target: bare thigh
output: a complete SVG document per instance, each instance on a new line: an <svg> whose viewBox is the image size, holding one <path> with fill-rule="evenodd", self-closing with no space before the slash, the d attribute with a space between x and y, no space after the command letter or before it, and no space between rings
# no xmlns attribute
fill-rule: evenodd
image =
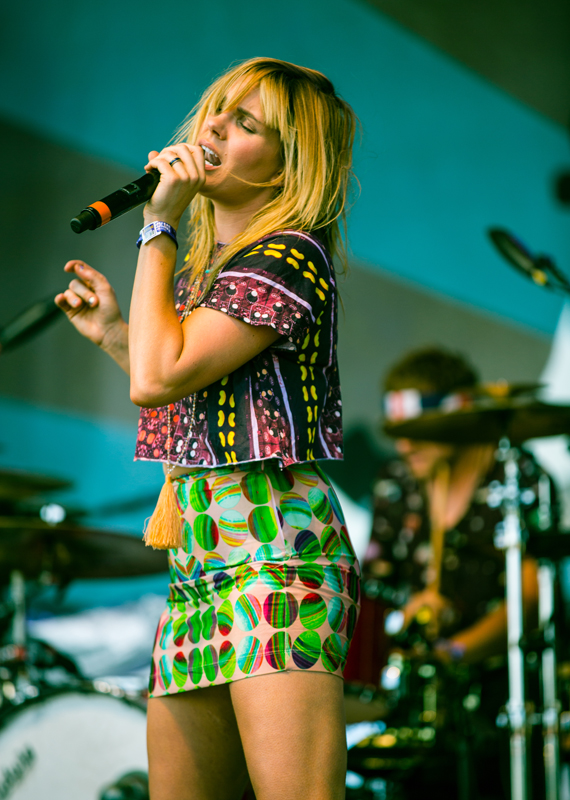
<svg viewBox="0 0 570 800"><path fill-rule="evenodd" d="M248 780L245 759L228 686L217 686L149 700L148 708L147 733L149 757L149 776L151 800L240 800Z"/></svg>
<svg viewBox="0 0 570 800"><path fill-rule="evenodd" d="M342 679L325 673L292 671L248 678L230 684L231 696L251 781L257 800L340 800L345 797L346 749Z"/></svg>

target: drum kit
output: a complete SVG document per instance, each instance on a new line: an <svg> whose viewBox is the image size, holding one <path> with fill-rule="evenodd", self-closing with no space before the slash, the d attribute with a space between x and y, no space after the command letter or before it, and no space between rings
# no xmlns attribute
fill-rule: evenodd
<svg viewBox="0 0 570 800"><path fill-rule="evenodd" d="M494 536L495 547L505 552L508 643L507 657L509 698L504 709L496 708L496 722L510 737L510 783L512 800L560 800L560 757L559 736L562 706L560 699L561 677L556 663L563 647L554 622L562 616L556 606L556 563L570 555L570 535L550 531L549 490L539 510L546 519L544 532L525 540L521 524L521 504L518 477L517 446L532 438L570 434L570 406L548 404L536 398L538 386L512 387L498 383L473 394L472 400L454 411L428 410L414 418L384 424L384 430L392 437L457 444L494 443L497 447L495 458L504 462L505 482L499 489L503 519ZM401 635L404 647L416 653L412 660L395 651L383 669L379 691L370 693L378 704L382 698L389 711L384 718L387 728L362 740L349 753L349 769L362 776L364 787L380 775L394 788L390 797L398 798L398 776L410 775L417 764L441 765L452 751L455 755L460 800L474 800L472 782L468 779L470 714L479 707L471 671L459 663L444 667L434 655L418 624ZM521 564L524 551L537 558L539 592L538 615L539 630L531 636L524 633ZM529 780L529 742L533 727L542 727L543 786L532 791ZM534 660L539 662L540 682L539 701L531 703L526 693L525 665ZM347 797L374 797L361 790ZM463 755L465 780L461 780ZM387 627L395 622L387 617Z"/></svg>
<svg viewBox="0 0 570 800"><path fill-rule="evenodd" d="M54 586L62 590L74 579L115 578L163 573L167 570L166 553L145 548L142 542L131 536L91 528L68 522L64 508L54 503L39 504L46 493L67 488L69 484L50 477L0 469L0 587L3 599L0 603L0 798L19 800L149 800L145 736L145 699L143 693L126 691L103 680L87 680L72 659L47 644L29 637L26 622L26 598L45 587Z"/></svg>
<svg viewBox="0 0 570 800"><path fill-rule="evenodd" d="M546 403L536 398L540 385L511 386L505 383L487 387L454 409L424 411L421 415L383 425L389 437L461 445L489 443L497 447L495 458L504 463L505 483L497 488L504 518L495 531L494 546L505 553L505 596L507 611L508 700L504 708L496 708L496 728L510 734L510 800L562 800L561 751L570 752L570 710L562 706L561 694L569 704L570 663L557 665L559 655L567 656L557 625L562 618L557 581L559 561L570 556L570 535L551 531L550 486L539 501L539 515L543 518L542 533L526 539L521 526L521 500L516 447L531 439L570 434L570 406ZM400 632L400 643L407 656L395 650L382 671L380 686L353 687L346 704L354 718L359 701L363 709L372 703L383 711L384 724L349 748L349 773L354 779L347 782L347 797L399 800L407 796L401 792L401 778L420 764L448 769L452 753L456 768L455 792L459 800L475 800L469 749L480 699L475 671L458 663L444 666L434 654L417 616L409 630ZM536 285L567 298L570 294L570 280L547 255L535 255L511 232L497 227L487 230L490 241L510 266ZM524 636L521 563L524 551L538 560L538 631ZM541 729L541 780L531 779L529 745L537 728ZM525 664L539 665L540 683L537 699L526 696L530 681L525 681ZM402 623L396 612L386 617L386 631L397 645ZM362 719L374 720L374 713L363 711ZM570 787L565 788L564 800L570 796Z"/></svg>

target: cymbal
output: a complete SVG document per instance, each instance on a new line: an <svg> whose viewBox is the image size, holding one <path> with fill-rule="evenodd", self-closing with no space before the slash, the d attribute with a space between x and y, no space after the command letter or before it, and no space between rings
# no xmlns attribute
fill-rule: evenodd
<svg viewBox="0 0 570 800"><path fill-rule="evenodd" d="M78 526L68 523L52 526L46 524L37 518L0 517L0 583L6 583L12 570L20 570L27 579L37 579L42 573L49 572L59 584L73 579L118 578L156 574L168 571L167 552L154 550L145 546L141 539L124 534Z"/></svg>
<svg viewBox="0 0 570 800"><path fill-rule="evenodd" d="M68 481L53 477L12 469L0 469L0 500L19 500L46 492L65 489L69 488L72 484Z"/></svg>
<svg viewBox="0 0 570 800"><path fill-rule="evenodd" d="M383 424L385 433L391 437L458 444L495 443L505 436L514 444L519 444L529 439L570 433L570 406L549 404L533 399L513 397L502 399L487 398L475 401L472 406L449 412L435 411L427 411L417 417L403 421Z"/></svg>

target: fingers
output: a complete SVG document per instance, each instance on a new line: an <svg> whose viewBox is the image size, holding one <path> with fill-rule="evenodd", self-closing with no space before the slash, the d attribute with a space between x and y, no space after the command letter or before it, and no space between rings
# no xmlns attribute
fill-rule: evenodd
<svg viewBox="0 0 570 800"><path fill-rule="evenodd" d="M167 222L177 227L186 208L203 186L206 180L206 173L204 155L201 147L183 143L165 148L159 153L155 155L156 151L151 151L149 161L145 169L157 169L161 175L159 183L154 193L145 206L144 215L147 222L153 219L159 219Z"/></svg>
<svg viewBox="0 0 570 800"><path fill-rule="evenodd" d="M99 300L97 296L85 283L78 279L73 279L69 285L69 290L78 298L91 307L98 306Z"/></svg>
<svg viewBox="0 0 570 800"><path fill-rule="evenodd" d="M89 300L85 299L77 292L72 288L68 288L62 293L56 296L55 301L58 306L67 313L71 312L76 313L87 305L92 308L96 306L98 302L97 298L94 296Z"/></svg>
<svg viewBox="0 0 570 800"><path fill-rule="evenodd" d="M144 169L156 168L166 177L176 177L181 180L190 181L195 184L202 184L206 177L204 153L201 147L184 143L163 148L160 153L152 150L149 154L149 162Z"/></svg>
<svg viewBox="0 0 570 800"><path fill-rule="evenodd" d="M159 154L159 152L155 150L149 152L148 157L148 162L145 166L144 168L147 173L152 171L154 169L151 165L150 162L156 158Z"/></svg>
<svg viewBox="0 0 570 800"><path fill-rule="evenodd" d="M104 275L88 265L84 262L79 260L71 260L65 264L64 271L76 274L81 281L90 289L95 293L105 292L111 290L111 287Z"/></svg>
<svg viewBox="0 0 570 800"><path fill-rule="evenodd" d="M54 303L63 311L67 314L73 310L68 303L64 293L58 293L54 299Z"/></svg>
<svg viewBox="0 0 570 800"><path fill-rule="evenodd" d="M83 301L79 297L75 296L67 290L66 291L57 295L54 299L55 304L71 319L80 311L83 305Z"/></svg>
<svg viewBox="0 0 570 800"><path fill-rule="evenodd" d="M77 260L72 260L65 264L64 271L77 275L70 281L68 289L54 297L54 302L66 313L72 316L86 306L94 308L100 304L98 293L110 290L110 286L104 276L84 262Z"/></svg>
<svg viewBox="0 0 570 800"><path fill-rule="evenodd" d="M173 157L170 161L176 158L182 158L181 162L177 162L171 166L175 171L178 167L179 170L185 169L188 174L192 179L203 183L206 177L204 152L201 147L182 144L172 149Z"/></svg>

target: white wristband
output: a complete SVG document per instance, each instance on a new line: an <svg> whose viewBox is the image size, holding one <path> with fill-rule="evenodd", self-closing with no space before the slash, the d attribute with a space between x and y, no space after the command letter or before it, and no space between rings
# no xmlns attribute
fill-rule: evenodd
<svg viewBox="0 0 570 800"><path fill-rule="evenodd" d="M145 226L140 232L136 244L139 249L142 244L144 244L163 233L169 236L174 242L178 249L178 244L176 235L176 231L170 224L163 221L154 221Z"/></svg>

